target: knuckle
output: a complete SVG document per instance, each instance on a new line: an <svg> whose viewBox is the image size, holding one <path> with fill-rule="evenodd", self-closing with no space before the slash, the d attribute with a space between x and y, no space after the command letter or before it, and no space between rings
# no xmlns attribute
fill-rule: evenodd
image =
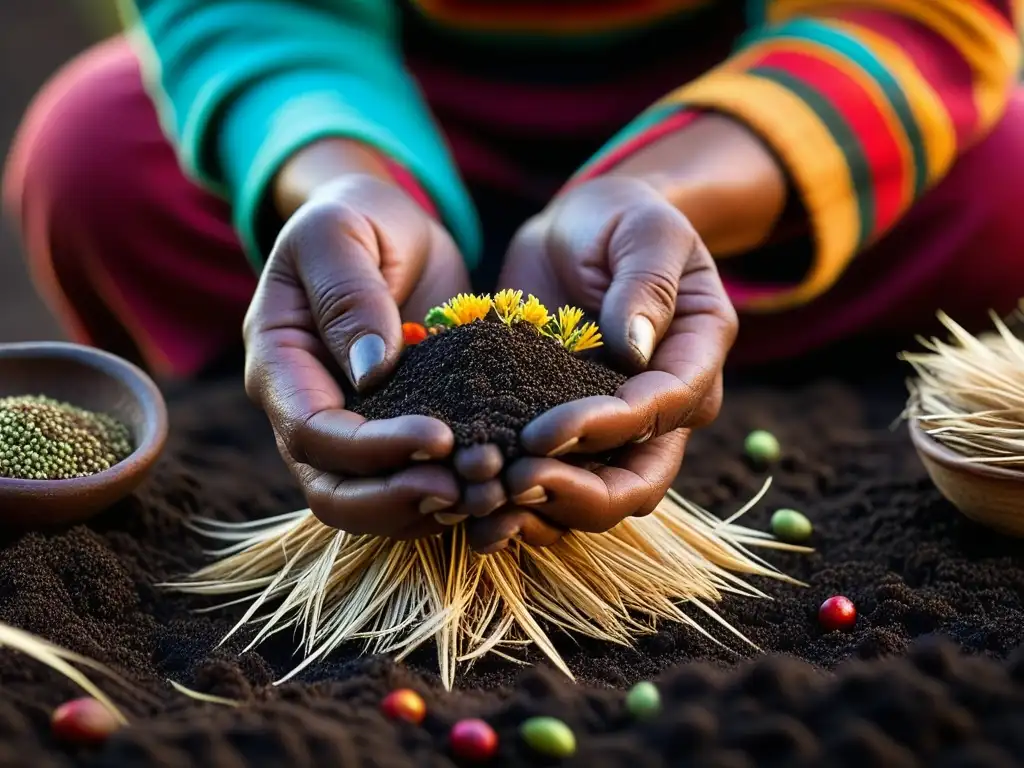
<svg viewBox="0 0 1024 768"><path fill-rule="evenodd" d="M697 233L688 219L674 207L660 200L656 203L640 205L627 210L623 217L621 226L642 233L644 237L656 239L675 252L679 252L684 256L690 252L698 239Z"/></svg>
<svg viewBox="0 0 1024 768"><path fill-rule="evenodd" d="M311 484L305 488L307 502L309 509L317 519L328 526L339 529L354 535L361 535L371 533L360 520L359 516L350 514L341 496L342 490L345 482L345 478L336 478L329 483L319 482Z"/></svg>
<svg viewBox="0 0 1024 768"><path fill-rule="evenodd" d="M739 330L739 319L738 314L731 301L725 298L722 303L722 307L720 311L720 315L723 325L723 333L727 344L730 348L737 338Z"/></svg>
<svg viewBox="0 0 1024 768"><path fill-rule="evenodd" d="M714 387L696 409L692 417L687 423L694 428L698 428L706 426L712 423L719 415L723 399L723 393L719 387Z"/></svg>
<svg viewBox="0 0 1024 768"><path fill-rule="evenodd" d="M635 284L642 297L648 302L665 308L674 312L679 291L679 281L661 270L640 267L628 270L623 276Z"/></svg>
<svg viewBox="0 0 1024 768"><path fill-rule="evenodd" d="M247 360L245 366L244 381L244 389L248 399L255 405L262 406L262 378L259 372L259 365Z"/></svg>
<svg viewBox="0 0 1024 768"><path fill-rule="evenodd" d="M315 200L307 204L300 216L296 217L296 235L300 236L309 233L319 233L325 231L347 233L362 233L372 228L364 215L359 212L350 204L334 200Z"/></svg>
<svg viewBox="0 0 1024 768"><path fill-rule="evenodd" d="M296 461L304 463L311 463L305 447L308 435L311 430L311 422L316 414L307 414L288 421L278 426L285 448Z"/></svg>
<svg viewBox="0 0 1024 768"><path fill-rule="evenodd" d="M332 280L316 286L310 292L310 300L324 334L332 334L350 329L360 307L378 305L382 300L382 288L377 282L365 276L347 276L341 273Z"/></svg>

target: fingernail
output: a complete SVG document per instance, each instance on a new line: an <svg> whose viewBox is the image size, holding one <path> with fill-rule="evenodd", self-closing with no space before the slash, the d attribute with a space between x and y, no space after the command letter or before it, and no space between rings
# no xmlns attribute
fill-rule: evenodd
<svg viewBox="0 0 1024 768"><path fill-rule="evenodd" d="M629 343L634 347L645 363L649 361L653 354L656 335L655 329L651 321L646 316L638 315L632 319L629 329Z"/></svg>
<svg viewBox="0 0 1024 768"><path fill-rule="evenodd" d="M541 504L547 501L547 496L543 487L539 486L535 486L513 497L512 501L516 504L525 506Z"/></svg>
<svg viewBox="0 0 1024 768"><path fill-rule="evenodd" d="M428 496L421 500L419 507L420 513L424 515L432 514L451 507L455 503L442 498L434 496Z"/></svg>
<svg viewBox="0 0 1024 768"><path fill-rule="evenodd" d="M467 519L469 515L454 513L434 513L434 519L442 525L448 526L457 524Z"/></svg>
<svg viewBox="0 0 1024 768"><path fill-rule="evenodd" d="M579 437L573 437L551 451L546 455L549 457L555 457L563 455L570 452L579 442Z"/></svg>
<svg viewBox="0 0 1024 768"><path fill-rule="evenodd" d="M379 365L383 362L386 351L384 340L378 335L370 333L361 337L352 344L349 351L349 364L354 386L359 387L367 376Z"/></svg>
<svg viewBox="0 0 1024 768"><path fill-rule="evenodd" d="M411 461L428 461L432 459L432 457L430 453L424 450L418 450L411 455Z"/></svg>
<svg viewBox="0 0 1024 768"><path fill-rule="evenodd" d="M632 441L636 444L641 444L646 442L650 440L654 435L655 429L653 427L646 432L646 433L635 439Z"/></svg>

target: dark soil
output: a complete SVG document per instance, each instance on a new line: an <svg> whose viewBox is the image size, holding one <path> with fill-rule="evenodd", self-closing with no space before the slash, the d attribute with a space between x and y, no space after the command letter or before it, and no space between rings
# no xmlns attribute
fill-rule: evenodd
<svg viewBox="0 0 1024 768"><path fill-rule="evenodd" d="M253 653L237 657L238 644L214 648L240 610L194 614L201 601L159 591L154 584L203 563L202 543L183 524L194 513L232 520L279 513L300 505L260 415L249 407L236 380L194 388L172 398L173 439L167 456L141 493L85 527L10 539L0 551L0 618L111 665L135 685L135 693L108 686L133 717L133 725L97 751L77 752L52 743L46 722L52 707L78 692L62 678L10 652L0 652L0 765L343 766L450 765L445 732L458 717L485 716L503 739L499 764L537 765L514 732L528 714L556 714L578 731L580 749L568 765L699 766L807 765L1012 766L1024 757L1024 655L1014 653L1024 637L1024 548L967 523L930 485L903 432L888 429L902 397L898 377L886 389L858 390L830 381L794 388L733 388L720 422L692 442L680 487L690 498L723 514L731 511L759 487L763 477L741 458L742 437L754 427L770 428L785 446L769 498L747 521L761 528L778 505L802 509L815 523L813 556L769 556L770 560L810 585L802 589L759 580L774 601L727 599L720 612L766 652L733 654L683 627L667 627L632 650L566 640L560 648L580 680L575 686L543 667L524 671L498 659L480 664L452 695L439 691L429 649L403 667L382 659L338 653L295 685L269 685L294 664L292 637L279 635ZM425 693L430 714L421 728L385 721L375 706L389 689L410 684ZM666 711L647 725L630 724L624 714L621 688L646 677L662 685ZM860 611L855 631L822 634L814 618L819 602L837 592L851 597ZM240 710L194 703L169 689L167 677L199 690L246 701Z"/></svg>
<svg viewBox="0 0 1024 768"><path fill-rule="evenodd" d="M607 367L584 356L571 354L554 341L541 336L532 326L522 323L509 327L497 320L473 323L448 330L407 348L394 375L382 388L354 408L370 418L388 418L415 413L437 418L451 426L458 447L487 442L497 445L509 459L519 455L518 436L522 428L535 417L557 405L591 396L613 394L626 378Z"/></svg>

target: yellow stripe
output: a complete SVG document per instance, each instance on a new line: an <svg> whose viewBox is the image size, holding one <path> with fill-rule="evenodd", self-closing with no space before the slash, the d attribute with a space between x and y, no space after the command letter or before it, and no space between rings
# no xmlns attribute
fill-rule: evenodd
<svg viewBox="0 0 1024 768"><path fill-rule="evenodd" d="M827 46L811 41L786 40L784 44L779 41L773 41L761 47L800 51L830 63L864 88L873 103L880 111L887 126L899 147L903 170L902 209L906 209L914 200L914 167L912 149L902 123L884 92L875 80L856 64Z"/></svg>
<svg viewBox="0 0 1024 768"><path fill-rule="evenodd" d="M905 210L914 201L914 174L912 149L901 121L881 87L874 79L853 62L828 47L812 41L794 39L783 42L775 40L754 44L730 58L720 69L731 71L742 71L774 49L799 51L826 61L842 71L863 87L879 110L900 150L900 158L904 169L901 208ZM676 100L671 93L665 100Z"/></svg>
<svg viewBox="0 0 1024 768"><path fill-rule="evenodd" d="M928 162L928 178L934 181L945 174L957 156L957 142L955 125L943 102L911 58L896 44L886 37L854 24L833 19L829 25L842 29L860 40L880 58L900 85L906 95L915 120L924 138L924 146Z"/></svg>
<svg viewBox="0 0 1024 768"><path fill-rule="evenodd" d="M991 126L1001 115L1005 105L1008 86L1020 67L1021 59L1021 43L1014 29L987 14L968 0L859 0L859 6L896 13L915 20L928 27L956 47L975 73L975 97L983 128ZM832 0L775 0L769 8L768 17L772 22L779 22L798 14L813 15L828 10L841 10L849 4Z"/></svg>
<svg viewBox="0 0 1024 768"><path fill-rule="evenodd" d="M797 286L751 302L745 309L765 311L803 304L818 296L834 284L854 253L860 227L860 216L853 183L845 157L825 125L803 101L779 84L753 76L719 69L670 94L669 100L729 114L744 122L768 142L785 164L799 191L809 214L816 247L816 258L805 280Z"/></svg>

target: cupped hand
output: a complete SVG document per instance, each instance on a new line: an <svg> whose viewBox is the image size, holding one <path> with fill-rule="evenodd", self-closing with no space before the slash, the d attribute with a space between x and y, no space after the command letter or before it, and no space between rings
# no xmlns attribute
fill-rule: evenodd
<svg viewBox="0 0 1024 768"><path fill-rule="evenodd" d="M596 315L611 363L632 375L614 395L587 398L561 405L534 419L521 433L521 445L529 455L506 469L506 487L513 506L487 518L471 521L470 540L479 551L495 551L515 537L540 547L554 542L568 529L602 533L629 516L649 514L664 495L679 469L689 431L713 421L722 403L722 366L737 333L737 318L709 252L686 217L649 183L628 177L606 177L583 183L562 195L520 230L509 249L499 285L533 293L550 308L570 303ZM590 465L581 457L615 451L614 461L605 465Z"/></svg>
<svg viewBox="0 0 1024 768"><path fill-rule="evenodd" d="M452 456L454 441L451 429L439 420L417 415L371 421L347 409L339 377L345 377L358 393L379 383L392 372L403 345L401 320L421 320L428 309L470 288L464 262L449 235L399 188L372 176L353 175L323 188L287 221L269 258L244 323L247 393L268 415L282 456L299 482L313 513L324 523L353 533L412 538L435 533L450 516L477 513L479 508L462 502L454 471L438 462ZM454 456L463 472L486 481L501 471L486 450Z"/></svg>

